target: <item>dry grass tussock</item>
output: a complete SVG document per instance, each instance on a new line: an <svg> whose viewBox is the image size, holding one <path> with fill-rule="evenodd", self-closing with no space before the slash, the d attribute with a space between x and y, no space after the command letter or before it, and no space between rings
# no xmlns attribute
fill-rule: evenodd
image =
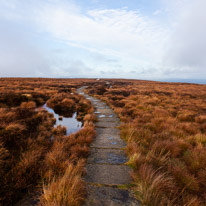
<svg viewBox="0 0 206 206"><path fill-rule="evenodd" d="M87 92L102 99L110 105L119 116L123 123L120 128L122 138L127 141L127 152L130 158L128 163L133 169L133 175L136 195L143 205L160 205L188 206L190 205L201 206L205 205L206 199L206 185L205 181L206 173L206 103L206 85L171 83L165 83L148 81L126 80L109 80L109 85L102 82L99 83L99 87L88 87Z"/></svg>
<svg viewBox="0 0 206 206"><path fill-rule="evenodd" d="M69 163L63 176L59 178L54 176L49 182L43 189L44 190L44 194L41 199L40 205L45 206L78 206L84 201L85 193L84 183L82 180L82 173L83 173L82 169L84 165L84 161L79 160L77 164L78 165L75 165L71 163Z"/></svg>
<svg viewBox="0 0 206 206"><path fill-rule="evenodd" d="M151 206L168 205L172 205L175 203L170 200L172 195L175 191L174 190L175 188L173 179L170 177L165 173L161 173L156 170L152 169L151 166L150 166L146 164L142 164L139 169L137 173L133 174L133 177L136 184L135 185L135 190L137 197L141 202L142 206Z"/></svg>

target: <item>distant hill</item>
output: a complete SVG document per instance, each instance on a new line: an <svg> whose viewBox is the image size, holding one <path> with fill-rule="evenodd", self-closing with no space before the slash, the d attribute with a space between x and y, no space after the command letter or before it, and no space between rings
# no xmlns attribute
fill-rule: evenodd
<svg viewBox="0 0 206 206"><path fill-rule="evenodd" d="M168 82L176 82L191 83L202 84L206 84L206 79L184 79L173 78L169 79L156 79L157 81Z"/></svg>

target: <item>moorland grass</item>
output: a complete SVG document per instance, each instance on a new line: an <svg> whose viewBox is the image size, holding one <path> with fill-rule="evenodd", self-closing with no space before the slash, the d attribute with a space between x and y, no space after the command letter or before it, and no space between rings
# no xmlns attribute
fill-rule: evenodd
<svg viewBox="0 0 206 206"><path fill-rule="evenodd" d="M40 205L53 205L57 206L68 205L80 205L83 201L85 197L85 187L82 178L84 171L85 158L89 155L89 146L95 134L93 122L94 120L92 104L82 96L75 93L76 89L89 80L67 80L23 78L2 78L0 81L0 159L0 205L15 205L26 195L37 188L43 192L39 195ZM48 105L57 110L64 113L77 112L78 119L84 123L83 128L75 134L65 136L66 131L64 127L58 126L57 128L53 128L55 121L53 115L40 108L48 100Z"/></svg>
<svg viewBox="0 0 206 206"><path fill-rule="evenodd" d="M205 144L206 124L205 111L206 105L206 85L175 83L165 83L148 81L126 80L108 80L110 84L109 88L104 82L100 82L101 87L105 88L100 90L96 87L88 87L87 92L107 102L119 116L122 122L120 127L121 133L121 137L127 141L127 146L126 150L130 159L127 163L133 168L134 192L142 205L162 206L160 205L185 206L193 205L200 206L205 205L206 199L206 186L205 182L206 172L206 142Z"/></svg>

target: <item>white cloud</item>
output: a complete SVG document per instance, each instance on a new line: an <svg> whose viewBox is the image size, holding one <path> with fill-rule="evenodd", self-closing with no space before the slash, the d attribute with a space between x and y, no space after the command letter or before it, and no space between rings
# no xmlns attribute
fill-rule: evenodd
<svg viewBox="0 0 206 206"><path fill-rule="evenodd" d="M204 77L206 74L206 60L205 56L206 52L206 39L205 41L206 33L206 15L205 11L206 5L206 0L197 0L195 1L188 1L180 10L179 6L176 13L178 21L175 25L171 34L170 42L168 44L168 48L164 59L164 63L174 68L172 73L177 73L177 70L182 71L182 73L187 73L191 76L195 77Z"/></svg>
<svg viewBox="0 0 206 206"><path fill-rule="evenodd" d="M42 76L46 74L44 73L49 73L50 69L46 60L43 56L40 50L37 49L34 45L30 43L29 37L23 32L16 30L15 25L10 22L6 21L0 21L0 27L3 32L0 32L0 58L1 56L0 63L0 76L23 76L27 77L34 76Z"/></svg>
<svg viewBox="0 0 206 206"><path fill-rule="evenodd" d="M196 71L203 72L206 65L206 59L204 54L206 53L206 16L205 12L206 4L205 0L160 0L165 3L149 17L139 11L131 10L127 8L111 9L100 9L86 10L72 0L47 0L43 1L39 0L34 1L30 0L0 0L0 27L2 22L7 25L3 28L0 28L0 53L3 57L0 61L0 75L5 74L5 70L11 76L24 74L29 75L37 75L72 76L73 74L81 76L95 76L103 75L106 77L132 77L130 78L149 77L178 76L180 71L184 77L193 76ZM48 53L50 44L55 46L51 47L55 52ZM62 51L60 44L68 45ZM4 33L12 27L14 32ZM37 39L42 39L37 43L32 43ZM2 45L8 49L4 51ZM77 51L82 51L80 56ZM43 39L48 42L44 43Z"/></svg>
<svg viewBox="0 0 206 206"><path fill-rule="evenodd" d="M115 57L127 59L137 64L140 63L154 63L158 62L162 54L163 43L167 36L167 30L163 28L156 22L142 15L136 11L129 11L125 9L116 9L94 10L88 11L86 14L78 12L69 11L62 7L51 6L51 7L46 6L40 13L38 21L42 24L42 28L47 29L54 37L74 46L78 46L93 52L97 52L106 55L110 55Z"/></svg>
<svg viewBox="0 0 206 206"><path fill-rule="evenodd" d="M7 19L21 22L34 28L36 33L50 35L51 38L77 48L99 55L105 56L107 58L117 59L118 63L115 65L108 62L104 63L96 68L96 63L87 62L88 68L95 66L94 70L99 71L103 69L109 73L110 69L106 68L109 66L118 73L122 73L121 64L124 69L125 70L140 66L138 68L149 67L153 65L157 66L161 60L163 53L163 47L166 40L168 31L156 22L137 11L131 11L126 8L116 9L100 9L85 11L81 10L77 5L67 1L48 0L49 1L35 1L35 4L31 1L19 1L11 0L12 4L8 4L4 2L2 9L2 15ZM67 64L57 66L57 68L66 67ZM77 56L74 61L78 60ZM61 73L64 73L63 68Z"/></svg>
<svg viewBox="0 0 206 206"><path fill-rule="evenodd" d="M155 16L159 15L161 12L161 10L157 10L152 14Z"/></svg>
<svg viewBox="0 0 206 206"><path fill-rule="evenodd" d="M92 72L93 72L91 68L90 68L81 61L79 60L73 60L75 61L70 61L65 64L63 65L65 66L54 65L52 69L52 73L51 76L66 77L74 77L72 78L81 77L91 77Z"/></svg>

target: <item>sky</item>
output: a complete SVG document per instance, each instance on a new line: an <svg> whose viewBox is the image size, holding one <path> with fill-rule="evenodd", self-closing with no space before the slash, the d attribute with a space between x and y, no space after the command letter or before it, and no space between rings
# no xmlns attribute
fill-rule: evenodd
<svg viewBox="0 0 206 206"><path fill-rule="evenodd" d="M97 78L121 78L144 79L164 79L168 78L195 79L206 79L206 0L200 0L85 0L0 0L0 77L53 77L60 78L64 77Z"/></svg>

